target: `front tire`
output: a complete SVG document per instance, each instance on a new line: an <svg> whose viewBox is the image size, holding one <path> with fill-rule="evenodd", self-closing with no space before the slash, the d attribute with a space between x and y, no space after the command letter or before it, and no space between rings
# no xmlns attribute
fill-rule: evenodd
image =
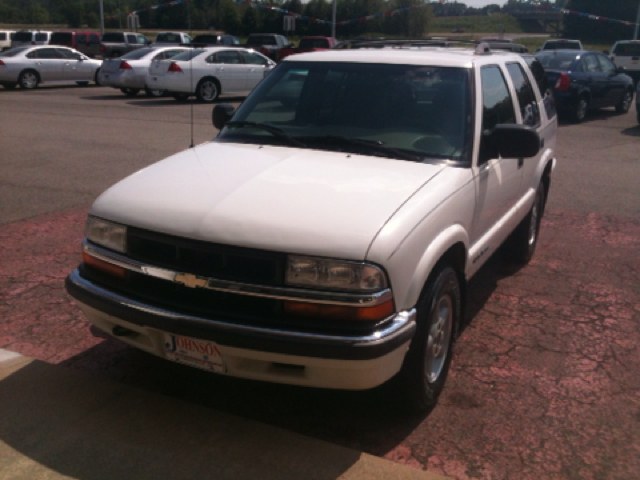
<svg viewBox="0 0 640 480"><path fill-rule="evenodd" d="M137 95L139 93L140 89L132 88L120 88L121 92L128 96L133 97Z"/></svg>
<svg viewBox="0 0 640 480"><path fill-rule="evenodd" d="M218 97L220 93L220 88L219 84L215 79L211 78L205 78L200 81L197 86L196 91L196 96L199 101L209 103L214 102Z"/></svg>
<svg viewBox="0 0 640 480"><path fill-rule="evenodd" d="M19 84L22 89L35 89L39 85L40 81L38 74L32 70L26 70L20 74L19 80Z"/></svg>
<svg viewBox="0 0 640 480"><path fill-rule="evenodd" d="M417 306L417 330L396 380L400 385L404 402L412 411L423 411L435 406L444 387L453 354L453 345L459 330L462 318L462 295L458 275L451 266L444 264L436 267L426 284Z"/></svg>
<svg viewBox="0 0 640 480"><path fill-rule="evenodd" d="M619 104L617 104L615 108L617 113L626 114L629 110L633 102L633 94L631 91L627 90L625 94Z"/></svg>
<svg viewBox="0 0 640 480"><path fill-rule="evenodd" d="M526 217L521 222L511 235L507 241L507 251L509 259L512 263L519 264L525 264L530 261L535 251L538 241L541 220L544 212L545 200L545 188L542 181L537 188L534 203Z"/></svg>

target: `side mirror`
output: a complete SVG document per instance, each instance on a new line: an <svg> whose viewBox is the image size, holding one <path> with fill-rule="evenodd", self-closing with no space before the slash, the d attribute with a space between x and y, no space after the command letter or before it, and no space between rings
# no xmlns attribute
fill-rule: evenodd
<svg viewBox="0 0 640 480"><path fill-rule="evenodd" d="M217 105L213 108L212 115L212 123L218 130L222 130L226 124L233 116L235 112L235 108L230 104L226 103L222 103Z"/></svg>
<svg viewBox="0 0 640 480"><path fill-rule="evenodd" d="M528 158L536 156L540 150L541 141L537 132L532 128L517 124L500 124L495 126L492 130L488 130L483 133L483 149L487 158L495 158L499 156L506 158Z"/></svg>

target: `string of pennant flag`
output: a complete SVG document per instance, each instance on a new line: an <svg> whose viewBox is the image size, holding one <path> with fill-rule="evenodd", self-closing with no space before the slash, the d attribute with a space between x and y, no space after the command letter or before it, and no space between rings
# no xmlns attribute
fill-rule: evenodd
<svg viewBox="0 0 640 480"><path fill-rule="evenodd" d="M331 26L333 22L293 12L273 5L266 5L253 2L249 0L233 0L237 5L248 5L255 8L279 12L294 17L299 20ZM366 16L336 22L336 26L361 23L380 18L393 16L413 9L420 8L440 3L439 1L416 4L410 6ZM571 10L554 7L541 7L547 10L559 11L566 15L575 15L593 20L615 23L631 26L636 26L635 22L624 21ZM172 7L180 4L187 3L188 0L175 0L163 3L129 12L127 15L132 15L167 7ZM117 18L118 15L107 17L108 18Z"/></svg>

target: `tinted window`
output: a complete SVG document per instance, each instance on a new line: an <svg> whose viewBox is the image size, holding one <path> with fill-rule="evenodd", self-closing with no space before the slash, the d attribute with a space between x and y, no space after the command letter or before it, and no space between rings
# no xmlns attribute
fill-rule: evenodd
<svg viewBox="0 0 640 480"><path fill-rule="evenodd" d="M14 36L14 40L21 42L31 41L33 37L33 36L32 32L17 32Z"/></svg>
<svg viewBox="0 0 640 480"><path fill-rule="evenodd" d="M137 43L142 44L146 44L147 42L147 41L146 37L142 36L143 35L138 35L137 38Z"/></svg>
<svg viewBox="0 0 640 480"><path fill-rule="evenodd" d="M602 55L598 55L597 60L599 61L600 67L602 71L603 72L607 74L613 74L617 71L615 66L609 59Z"/></svg>
<svg viewBox="0 0 640 480"><path fill-rule="evenodd" d="M593 73L600 72L600 66L597 59L594 55L588 55L583 57L581 61L582 71L584 72Z"/></svg>
<svg viewBox="0 0 640 480"><path fill-rule="evenodd" d="M217 35L199 35L195 37L194 36L193 43L217 44L218 44L219 38Z"/></svg>
<svg viewBox="0 0 640 480"><path fill-rule="evenodd" d="M310 48L329 48L329 43L327 39L303 39L299 42L299 48L303 49Z"/></svg>
<svg viewBox="0 0 640 480"><path fill-rule="evenodd" d="M76 34L76 43L80 43L85 44L87 43L87 35L82 33L78 34Z"/></svg>
<svg viewBox="0 0 640 480"><path fill-rule="evenodd" d="M44 48L37 50L37 58L42 59L56 59L61 58L61 57L54 48Z"/></svg>
<svg viewBox="0 0 640 480"><path fill-rule="evenodd" d="M497 66L483 67L481 71L482 84L483 110L482 131L491 130L498 124L512 124L516 123L513 103L505 80L499 67ZM483 141L481 148L479 163L484 163L495 155L488 152Z"/></svg>
<svg viewBox="0 0 640 480"><path fill-rule="evenodd" d="M92 43L100 43L100 39L98 35L96 34L90 34L89 37L89 42Z"/></svg>
<svg viewBox="0 0 640 480"><path fill-rule="evenodd" d="M50 43L56 45L71 45L73 38L72 34L67 32L57 32L52 34L51 38Z"/></svg>
<svg viewBox="0 0 640 480"><path fill-rule="evenodd" d="M127 60L135 60L140 59L152 53L154 50L150 48L141 48L128 53L119 58Z"/></svg>
<svg viewBox="0 0 640 480"><path fill-rule="evenodd" d="M48 41L49 39L49 34L47 33L36 33L35 38L36 41Z"/></svg>
<svg viewBox="0 0 640 480"><path fill-rule="evenodd" d="M113 43L124 43L124 34L120 33L104 33L103 38L102 36L102 41L106 43L112 42Z"/></svg>
<svg viewBox="0 0 640 480"><path fill-rule="evenodd" d="M133 34L128 34L130 35L126 35L127 42L131 44L136 44L137 42L137 36Z"/></svg>
<svg viewBox="0 0 640 480"><path fill-rule="evenodd" d="M540 114L537 101L532 86L521 65L513 63L507 65L507 70L511 78L515 88L518 101L520 107L523 124L530 126L536 126L540 124Z"/></svg>
<svg viewBox="0 0 640 480"><path fill-rule="evenodd" d="M157 35L156 39L156 43L181 43L181 38L179 34L167 33L162 33Z"/></svg>
<svg viewBox="0 0 640 480"><path fill-rule="evenodd" d="M67 49L62 48L62 49L58 48L56 50L60 57L68 59L80 60L78 59L84 58L83 56L77 53Z"/></svg>
<svg viewBox="0 0 640 480"><path fill-rule="evenodd" d="M238 53L240 53L243 59L245 64L265 65L269 64L268 60L262 56L255 53L242 51Z"/></svg>
<svg viewBox="0 0 640 480"><path fill-rule="evenodd" d="M548 50L572 49L576 50L580 50L582 48L578 42L560 41L550 41L544 43L543 49Z"/></svg>
<svg viewBox="0 0 640 480"><path fill-rule="evenodd" d="M215 54L216 59L215 63L226 64L237 64L242 63L237 51L222 51Z"/></svg>
<svg viewBox="0 0 640 480"><path fill-rule="evenodd" d="M614 49L612 53L619 56L640 56L640 42L636 43L629 43L617 44Z"/></svg>
<svg viewBox="0 0 640 480"><path fill-rule="evenodd" d="M0 40L3 41L7 39L7 37L6 33L0 33Z"/></svg>

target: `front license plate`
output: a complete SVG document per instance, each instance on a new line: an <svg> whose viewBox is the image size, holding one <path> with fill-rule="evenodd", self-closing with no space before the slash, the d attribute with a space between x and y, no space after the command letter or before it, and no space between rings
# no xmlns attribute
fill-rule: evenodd
<svg viewBox="0 0 640 480"><path fill-rule="evenodd" d="M168 360L192 366L198 368L217 373L226 373L226 368L224 360L216 343L214 342L176 335L164 333L164 341L165 355Z"/></svg>

